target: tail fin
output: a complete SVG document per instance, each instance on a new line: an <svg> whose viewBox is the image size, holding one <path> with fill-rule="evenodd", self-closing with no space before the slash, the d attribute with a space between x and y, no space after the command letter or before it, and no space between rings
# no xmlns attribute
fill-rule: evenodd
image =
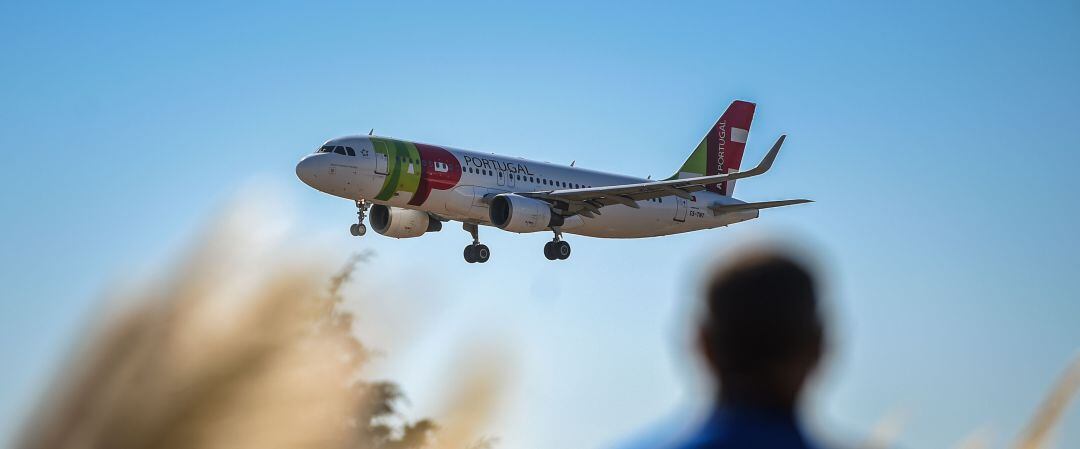
<svg viewBox="0 0 1080 449"><path fill-rule="evenodd" d="M710 130L676 174L669 179L674 179L707 176L729 173L739 169L755 109L755 103L735 100ZM707 190L730 196L734 189L734 180L707 186Z"/></svg>

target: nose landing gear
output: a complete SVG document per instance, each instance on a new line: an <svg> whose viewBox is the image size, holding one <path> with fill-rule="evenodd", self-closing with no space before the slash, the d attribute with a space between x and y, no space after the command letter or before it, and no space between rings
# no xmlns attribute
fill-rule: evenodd
<svg viewBox="0 0 1080 449"><path fill-rule="evenodd" d="M359 237L364 235L366 232L366 227L363 223L366 217L366 212L369 206L365 200L359 200L355 202L358 211L357 214L358 218L358 222L351 225L350 230L351 235Z"/></svg>
<svg viewBox="0 0 1080 449"><path fill-rule="evenodd" d="M488 261L490 256L490 251L488 247L480 243L478 237L478 225L473 223L464 223L463 228L470 233L473 239L473 243L465 247L463 252L464 258L468 263L484 263Z"/></svg>
<svg viewBox="0 0 1080 449"><path fill-rule="evenodd" d="M562 234L559 227L553 227L552 229L555 235L552 241L546 243L544 247L544 255L549 260L566 260L570 255L572 251L568 242L562 240Z"/></svg>

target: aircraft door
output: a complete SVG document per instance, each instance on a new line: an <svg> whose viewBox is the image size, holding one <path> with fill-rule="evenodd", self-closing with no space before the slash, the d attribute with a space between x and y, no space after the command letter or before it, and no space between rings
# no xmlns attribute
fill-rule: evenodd
<svg viewBox="0 0 1080 449"><path fill-rule="evenodd" d="M507 184L505 184L509 187L515 187L515 174L513 173L508 173L508 177Z"/></svg>
<svg viewBox="0 0 1080 449"><path fill-rule="evenodd" d="M505 180L504 173L498 170L497 175L497 185L502 186L504 186L506 182Z"/></svg>
<svg viewBox="0 0 1080 449"><path fill-rule="evenodd" d="M388 159L387 154L375 152L375 157L376 162L375 167L375 173L377 174L384 175L388 174Z"/></svg>
<svg viewBox="0 0 1080 449"><path fill-rule="evenodd" d="M679 222L685 222L687 214L688 208L687 200L676 196L671 198L675 199L676 208L676 212L673 220Z"/></svg>

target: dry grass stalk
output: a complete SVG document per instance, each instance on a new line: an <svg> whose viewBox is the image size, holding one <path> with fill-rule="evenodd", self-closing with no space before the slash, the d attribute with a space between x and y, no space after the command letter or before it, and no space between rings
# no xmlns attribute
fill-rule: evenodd
<svg viewBox="0 0 1080 449"><path fill-rule="evenodd" d="M397 407L403 396L394 383L359 381L358 372L369 359L369 351L355 338L352 315L341 310L341 286L349 280L355 265L371 255L356 255L343 270L332 278L327 292L324 275L304 263L275 261L245 253L247 222L231 217L215 230L171 277L126 300L127 307L113 311L80 348L15 446L22 449L76 449L297 448L396 449L426 447L436 426L429 420L410 422L402 418ZM476 442L478 423L471 422L452 433L454 443L467 436Z"/></svg>

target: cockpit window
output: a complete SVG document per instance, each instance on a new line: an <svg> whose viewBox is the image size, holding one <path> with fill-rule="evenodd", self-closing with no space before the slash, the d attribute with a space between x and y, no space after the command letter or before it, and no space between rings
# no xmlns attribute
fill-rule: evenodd
<svg viewBox="0 0 1080 449"><path fill-rule="evenodd" d="M352 147L329 145L325 145L316 150L316 153L334 153L351 156L357 156L355 151Z"/></svg>

